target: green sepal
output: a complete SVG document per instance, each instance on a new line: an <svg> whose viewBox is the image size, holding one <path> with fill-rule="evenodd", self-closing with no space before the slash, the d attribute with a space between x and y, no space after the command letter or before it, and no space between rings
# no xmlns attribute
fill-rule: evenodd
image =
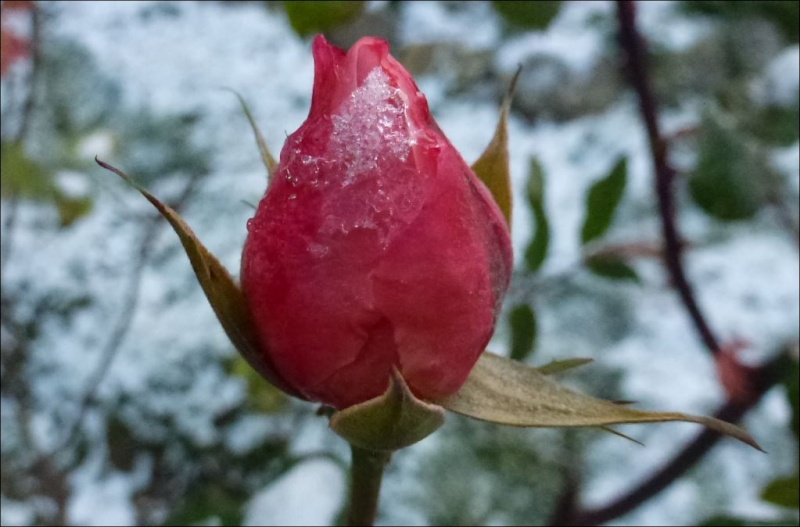
<svg viewBox="0 0 800 527"><path fill-rule="evenodd" d="M371 451L394 451L414 444L436 431L444 423L444 409L437 405L425 402L417 398L411 391L400 373L394 370L387 391L380 396L333 413L329 424L331 429L354 446Z"/></svg>
<svg viewBox="0 0 800 527"><path fill-rule="evenodd" d="M239 93L232 89L225 88L230 91L237 97L244 112L253 131L263 164L267 170L268 177L268 181L271 181L277 169L278 164L268 148L262 134L253 117L245 100Z"/></svg>
<svg viewBox="0 0 800 527"><path fill-rule="evenodd" d="M511 84L502 104L500 116L495 133L490 143L478 159L473 164L471 168L482 182L486 185L503 214L510 230L512 214L512 197L509 160L507 123L513 94L521 69L518 69L512 80Z"/></svg>
<svg viewBox="0 0 800 527"><path fill-rule="evenodd" d="M480 420L501 424L524 427L604 427L614 424L677 421L699 423L715 431L738 439L757 449L762 449L747 432L732 424L710 417L703 417L671 412L652 412L637 410L585 395L558 385L535 368L485 351L481 356L466 382L456 394L436 402L448 410Z"/></svg>
<svg viewBox="0 0 800 527"><path fill-rule="evenodd" d="M306 399L279 376L259 341L241 289L236 281L214 255L204 246L178 213L155 197L120 170L96 158L95 161L102 167L118 175L147 198L170 224L178 236L189 259L196 276L210 304L231 342L252 367L268 381L285 392L300 398Z"/></svg>

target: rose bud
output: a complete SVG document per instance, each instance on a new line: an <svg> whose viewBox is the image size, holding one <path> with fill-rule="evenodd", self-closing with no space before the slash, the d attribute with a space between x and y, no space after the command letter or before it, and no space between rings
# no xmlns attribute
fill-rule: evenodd
<svg viewBox="0 0 800 527"><path fill-rule="evenodd" d="M512 267L512 251L507 222L489 192L438 127L430 113L426 100L405 68L390 55L387 41L370 37L362 38L346 53L319 36L314 40L315 78L310 112L306 121L286 141L274 176L249 225L241 269L242 289L262 347L279 375L304 397L341 409L383 394L395 367L417 397L430 401L453 394L461 387L491 336Z"/></svg>

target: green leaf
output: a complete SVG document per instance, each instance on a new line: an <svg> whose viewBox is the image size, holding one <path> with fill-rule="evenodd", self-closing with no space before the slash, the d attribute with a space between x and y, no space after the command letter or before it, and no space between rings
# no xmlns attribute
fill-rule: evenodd
<svg viewBox="0 0 800 527"><path fill-rule="evenodd" d="M724 127L718 119L709 115L704 119L699 145L698 162L689 180L689 187L692 198L706 213L718 219L727 221L748 219L756 213L764 201L764 193L757 178L763 178L767 169L766 162L759 159L742 137L733 130Z"/></svg>
<svg viewBox="0 0 800 527"><path fill-rule="evenodd" d="M2 175L0 179L0 194L6 198L13 196L41 201L51 201L57 193L52 174L48 169L28 157L22 144L4 141L0 147L0 168Z"/></svg>
<svg viewBox="0 0 800 527"><path fill-rule="evenodd" d="M1 162L2 178L0 178L0 195L5 198L17 197L42 202L49 202L54 204L59 214L62 227L67 227L91 211L93 204L92 198L86 197L73 197L67 196L56 186L53 173L41 164L29 158L21 144L9 142L2 142Z"/></svg>
<svg viewBox="0 0 800 527"><path fill-rule="evenodd" d="M624 260L614 257L603 256L592 256L585 259L584 262L587 268L596 275L606 278L616 280L625 280L639 282L641 281L634 269L627 264Z"/></svg>
<svg viewBox="0 0 800 527"><path fill-rule="evenodd" d="M703 521L700 525L704 527L765 527L798 525L797 520L792 518L786 518L774 520L767 520L729 516L716 516Z"/></svg>
<svg viewBox="0 0 800 527"><path fill-rule="evenodd" d="M509 162L507 122L513 93L520 73L521 69L516 72L512 81L501 108L500 116L494 136L485 150L471 168L490 191L506 220L510 231L512 212L512 197Z"/></svg>
<svg viewBox="0 0 800 527"><path fill-rule="evenodd" d="M535 271L539 269L544 261L549 247L549 223L544 207L544 171L536 158L531 158L527 191L527 198L534 216L535 224L533 237L525 253L525 260L529 271Z"/></svg>
<svg viewBox="0 0 800 527"><path fill-rule="evenodd" d="M797 473L792 476L778 478L769 483L763 491L761 495L762 499L768 502L784 507L796 509L800 507L800 474Z"/></svg>
<svg viewBox="0 0 800 527"><path fill-rule="evenodd" d="M263 413L275 413L285 406L287 398L284 393L269 383L265 383L263 377L240 355L235 355L228 366L228 372L232 375L239 377L246 383L248 396L247 399L249 405L255 411Z"/></svg>
<svg viewBox="0 0 800 527"><path fill-rule="evenodd" d="M128 472L134 468L134 464L138 450L136 440L128 425L117 417L112 415L108 419L106 426L106 437L109 460L116 469L121 471Z"/></svg>
<svg viewBox="0 0 800 527"><path fill-rule="evenodd" d="M423 439L438 429L444 423L444 411L441 407L419 400L410 390L401 375L395 370L392 376L389 387L383 395L335 412L330 419L330 428L354 446L373 451L392 451L409 446Z"/></svg>
<svg viewBox="0 0 800 527"><path fill-rule="evenodd" d="M724 19L733 20L740 18L750 18L759 17L770 21L778 27L789 41L797 42L800 29L800 11L798 2L789 2L781 0L760 0L756 1L750 0L744 1L693 0L681 2L682 7L686 10L717 16Z"/></svg>
<svg viewBox="0 0 800 527"><path fill-rule="evenodd" d="M743 127L746 132L758 139L770 145L787 147L796 143L800 137L800 128L798 124L800 117L800 107L796 104L788 107L774 105L758 108L747 116L744 120Z"/></svg>
<svg viewBox="0 0 800 527"><path fill-rule="evenodd" d="M606 177L594 183L587 194L586 203L586 215L582 229L581 238L584 245L601 236L607 231L611 224L617 207L621 200L625 189L627 177L627 159L622 156L616 163Z"/></svg>
<svg viewBox="0 0 800 527"><path fill-rule="evenodd" d="M531 354L534 349L535 341L537 330L537 320L533 309L530 305L522 304L515 307L509 314L509 321L511 328L511 353L510 355L512 359L522 361Z"/></svg>
<svg viewBox="0 0 800 527"><path fill-rule="evenodd" d="M729 516L714 516L703 521L700 525L706 527L731 527L746 526L753 525L747 519Z"/></svg>
<svg viewBox="0 0 800 527"><path fill-rule="evenodd" d="M792 430L796 438L800 438L800 385L800 365L797 359L792 358L787 352L785 367L781 370L783 374L781 381L786 390L786 396L792 412L791 419L791 424Z"/></svg>
<svg viewBox="0 0 800 527"><path fill-rule="evenodd" d="M317 33L324 33L356 19L363 11L365 2L360 1L284 1L283 5L292 27L300 36L306 36Z"/></svg>
<svg viewBox="0 0 800 527"><path fill-rule="evenodd" d="M477 419L499 424L527 427L594 427L625 423L680 421L699 423L717 432L731 436L761 450L747 432L736 426L711 417L703 417L671 412L651 412L638 410L589 396L558 385L535 368L488 352L484 352L465 383L457 393L436 403L450 410Z"/></svg>
<svg viewBox="0 0 800 527"><path fill-rule="evenodd" d="M253 117L243 97L236 91L229 89L238 99L246 116L254 134L260 153L262 161L267 171L268 179L270 182L277 168L278 164L268 148L262 134Z"/></svg>
<svg viewBox="0 0 800 527"><path fill-rule="evenodd" d="M271 362L268 353L263 351L257 336L242 292L239 286L230 274L213 254L203 245L190 228L174 210L160 201L117 168L96 159L99 165L121 177L139 191L168 221L178 236L188 257L199 282L211 306L230 340L250 365L267 380L282 390L297 397L304 398L279 376Z"/></svg>
<svg viewBox="0 0 800 527"><path fill-rule="evenodd" d="M544 202L545 194L545 181L544 172L540 162L536 157L531 157L529 163L529 177L527 187L527 198L530 205L540 204Z"/></svg>
<svg viewBox="0 0 800 527"><path fill-rule="evenodd" d="M546 28L559 12L561 5L561 1L540 0L536 1L504 0L496 0L491 3L496 11L510 24L516 27L537 30L542 30Z"/></svg>
<svg viewBox="0 0 800 527"><path fill-rule="evenodd" d="M90 197L74 198L65 196L60 193L55 196L55 202L59 215L62 227L67 227L82 217L90 213L93 207L93 201Z"/></svg>
<svg viewBox="0 0 800 527"><path fill-rule="evenodd" d="M228 526L241 526L244 515L243 511L248 497L242 493L235 493L224 488L218 484L211 483L207 486L202 487L187 496L180 505L172 511L164 524L172 526L206 524L211 519L219 518L219 525Z"/></svg>

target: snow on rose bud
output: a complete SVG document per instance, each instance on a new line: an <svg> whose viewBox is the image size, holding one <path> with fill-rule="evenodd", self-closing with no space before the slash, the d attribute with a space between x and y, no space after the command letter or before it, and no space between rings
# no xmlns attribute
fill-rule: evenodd
<svg viewBox="0 0 800 527"><path fill-rule="evenodd" d="M318 36L314 41L315 76L311 108L307 120L286 140L275 175L249 224L241 271L242 288L262 349L281 378L304 397L341 409L383 394L395 367L418 398L434 400L453 394L462 386L491 336L512 269L512 252L507 223L491 195L438 127L412 77L390 53L387 41L371 37L362 38L347 53Z"/></svg>

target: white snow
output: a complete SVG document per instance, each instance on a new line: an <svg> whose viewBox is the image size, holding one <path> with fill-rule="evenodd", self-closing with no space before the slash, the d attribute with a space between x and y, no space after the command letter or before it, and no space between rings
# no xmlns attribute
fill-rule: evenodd
<svg viewBox="0 0 800 527"><path fill-rule="evenodd" d="M344 484L342 471L328 461L315 460L303 463L275 482L263 492L256 495L250 502L243 524L248 526L267 525L302 526L319 526L332 525L344 497Z"/></svg>
<svg viewBox="0 0 800 527"><path fill-rule="evenodd" d="M788 47L766 65L764 76L758 78L752 85L752 96L763 104L772 104L785 105L798 104L798 92L800 88L800 46L794 45Z"/></svg>
<svg viewBox="0 0 800 527"><path fill-rule="evenodd" d="M267 183L255 143L235 97L219 89L227 85L243 93L274 154L307 114L314 71L309 44L295 36L282 14L256 3L69 2L51 6L60 12L51 31L87 47L104 72L124 86L122 105L162 114L201 113L196 141L212 152L212 173L183 215L198 235L235 275L251 209L240 201L258 201ZM51 414L69 415L106 342L108 326L99 335L97 319L116 323L132 263L127 258L140 241L136 215L153 211L135 191L93 168L85 170L100 188L92 215L69 229L42 236L36 207L21 207L14 244L15 257L3 271L6 284L30 280L38 291L84 292L97 300L68 327L47 327L38 345L52 351L38 367L52 371L33 389L46 410L34 420L34 438L41 448L53 447L60 435ZM245 396L242 384L213 369L186 380L187 392L180 398L148 393L150 378L182 375L188 362L226 353L230 345L200 291L183 254L173 233L162 227L154 251L164 263L145 269L139 304L131 328L100 389L100 397L111 400L120 393L145 398L150 409L176 416L179 428L201 445L223 440L233 451L245 451L270 432L268 424L256 418L240 423L238 433L221 438L212 416ZM621 155L630 155L627 203L655 204L644 133L632 99L622 99L604 113L563 124L537 123L535 127L511 118L510 147L515 200L523 204L529 157L538 156L547 175L546 206L551 218L551 250L541 273L548 276L570 271L580 259L579 235L585 190ZM763 358L776 341L798 338L798 256L792 241L761 218L751 224L726 228L722 239L688 252L687 271L715 330L725 339L741 336L753 343L747 358ZM646 407L704 414L712 411L723 397L712 366L661 267L646 263L636 267L645 280L640 292L633 294L636 331L605 349L593 349L590 342L567 340L584 346L571 354L626 367L623 391ZM788 438L766 432L786 421L787 406L781 393L771 393L744 422L771 453L768 457L726 440L703 465L724 488L725 502L743 514L767 515L757 493L793 448ZM327 460L304 462L253 498L246 512L247 525L330 525L347 489L342 472ZM666 424L622 429L648 444L643 449L611 437L599 440L590 454L585 500L595 505L625 490L667 458L699 429L692 425ZM613 13L609 2L580 2L568 5L547 31L513 38L498 51L497 68L509 71L529 53L553 53L577 71L588 71L597 60L602 34L586 25L593 16ZM450 13L440 3L410 2L400 23L403 43L451 40L475 49L500 45L499 22L486 2ZM134 525L131 497L146 476L143 464L131 474L104 474L91 461L73 476L68 518L77 525ZM440 126L469 163L477 158L494 132L498 110L496 103L444 99L446 91L432 76L421 81ZM688 524L697 521L697 480L685 479L616 524ZM675 49L688 46L707 31L706 24L664 24L664 16L674 21L670 4L639 3L644 29ZM765 83L753 89L771 101L797 100L797 46L769 63ZM385 110L382 116L395 120L399 107L380 105L395 96L376 73L352 102ZM304 428L294 448L298 452L312 451L338 440L321 425ZM615 225L614 237L656 240L659 224L655 220ZM530 217L524 205L514 209L513 241L518 260L530 237ZM29 524L32 503L0 502L3 526ZM125 149L104 132L84 139L79 150L89 156ZM798 193L798 145L779 151L773 163L789 174ZM705 232L710 222L704 217L680 217L689 236ZM542 330L541 350L564 349L563 336ZM348 139L347 108L337 123L342 142L378 136L367 133ZM666 123L692 121L694 109L663 116ZM378 160L357 159L351 184ZM90 414L86 427L92 435L103 430L99 418ZM175 9L177 16L145 16L148 10ZM67 175L64 184L79 191L84 183ZM406 156L408 144L398 140L394 156ZM164 183L156 193L173 191ZM4 439L7 409L3 407Z"/></svg>

